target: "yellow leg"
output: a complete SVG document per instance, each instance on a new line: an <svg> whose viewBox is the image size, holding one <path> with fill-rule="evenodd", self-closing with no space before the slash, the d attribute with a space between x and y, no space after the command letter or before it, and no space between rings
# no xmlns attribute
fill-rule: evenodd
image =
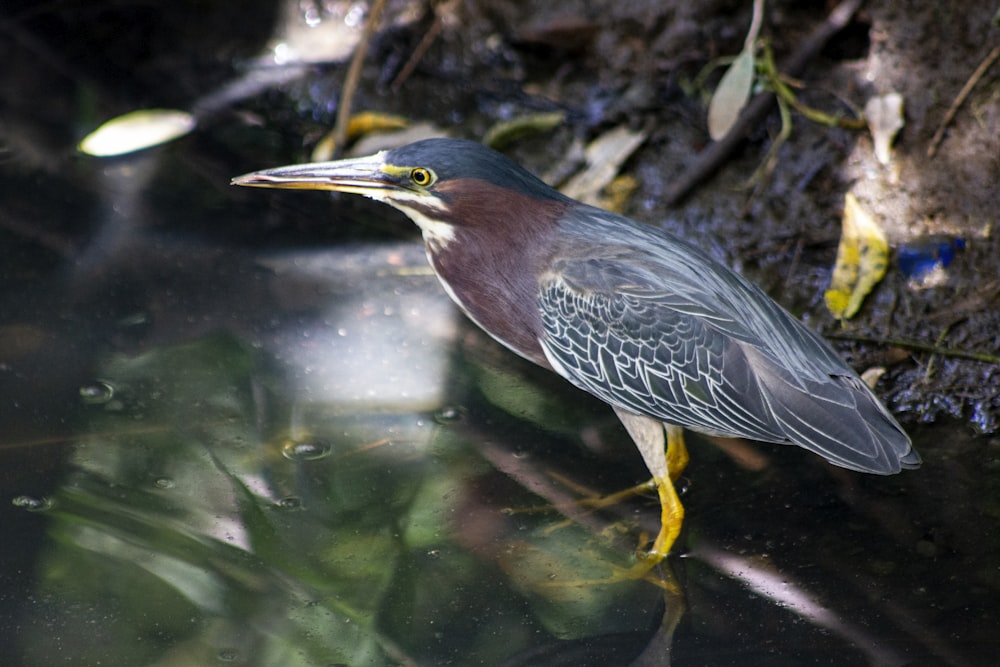
<svg viewBox="0 0 1000 667"><path fill-rule="evenodd" d="M666 457L670 480L676 482L687 466L689 460L689 456L683 434L683 429L677 426L665 425L667 437L667 452Z"/></svg>
<svg viewBox="0 0 1000 667"><path fill-rule="evenodd" d="M657 489L661 508L661 526L652 547L637 567L647 571L665 558L679 535L683 521L684 510L674 487L673 482L682 472L688 461L688 455L681 428L676 426L665 426L655 419L616 409L617 414L638 448L652 476Z"/></svg>
<svg viewBox="0 0 1000 667"><path fill-rule="evenodd" d="M681 428L667 425L666 430L667 437L666 460L668 471L667 477L654 477L661 508L661 527L652 547L642 560L652 560L653 566L666 557L680 533L684 516L684 510L673 483L679 476L688 462L688 455Z"/></svg>

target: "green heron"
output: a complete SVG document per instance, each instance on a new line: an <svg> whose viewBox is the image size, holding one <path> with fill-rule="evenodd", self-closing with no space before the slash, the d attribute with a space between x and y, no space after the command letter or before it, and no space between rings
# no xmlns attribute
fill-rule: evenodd
<svg viewBox="0 0 1000 667"><path fill-rule="evenodd" d="M888 475L921 463L906 433L853 370L826 343L757 287L695 247L655 228L566 197L502 155L473 141L431 138L366 157L269 169L234 178L234 185L327 190L359 194L385 203L405 213L422 231L429 261L448 294L475 323L505 346L611 405L637 446L654 480L661 507L661 529L642 561L650 566L666 557L679 533L684 512L673 484L688 461L682 427L706 434L799 445L846 469Z"/></svg>

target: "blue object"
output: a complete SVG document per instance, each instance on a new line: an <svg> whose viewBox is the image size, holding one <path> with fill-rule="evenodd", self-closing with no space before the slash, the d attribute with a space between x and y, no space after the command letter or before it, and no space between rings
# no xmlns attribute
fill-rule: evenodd
<svg viewBox="0 0 1000 667"><path fill-rule="evenodd" d="M919 280L926 276L939 266L945 268L953 261L956 250L965 249L965 240L961 238L950 238L932 237L917 242L906 244L897 249L897 260L900 270L907 278Z"/></svg>

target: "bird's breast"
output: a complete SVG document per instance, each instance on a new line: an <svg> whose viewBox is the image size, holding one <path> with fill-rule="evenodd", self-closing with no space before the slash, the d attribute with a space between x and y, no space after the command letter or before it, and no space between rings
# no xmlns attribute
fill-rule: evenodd
<svg viewBox="0 0 1000 667"><path fill-rule="evenodd" d="M522 356L544 367L550 367L538 342L543 328L538 304L539 276L549 269L557 243L558 221L565 213L570 201L558 197L540 198L514 188L502 187L486 180L470 179L453 179L440 184L439 193L447 203L448 220L451 225L452 234L444 244L424 230L424 237L430 262L449 295L473 321L494 338Z"/></svg>
<svg viewBox="0 0 1000 667"><path fill-rule="evenodd" d="M511 252L493 252L469 238L470 230L458 228L455 240L444 247L427 243L428 258L446 292L471 320L492 337L520 355L544 367L550 367L538 342L542 327L538 304L538 269L531 253Z"/></svg>

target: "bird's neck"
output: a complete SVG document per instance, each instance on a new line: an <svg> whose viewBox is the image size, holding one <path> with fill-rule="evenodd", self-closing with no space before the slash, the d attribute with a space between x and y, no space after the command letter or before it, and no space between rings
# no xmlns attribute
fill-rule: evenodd
<svg viewBox="0 0 1000 667"><path fill-rule="evenodd" d="M537 305L539 276L551 262L552 238L556 232L556 222L568 206L562 201L543 201L505 190L483 194L484 188L479 186L475 200L452 199L450 207L454 220L467 222L453 226L453 236L445 243L424 232L429 260L449 294L468 316L495 338L517 353L543 366L548 365L537 341L541 332L541 320Z"/></svg>

